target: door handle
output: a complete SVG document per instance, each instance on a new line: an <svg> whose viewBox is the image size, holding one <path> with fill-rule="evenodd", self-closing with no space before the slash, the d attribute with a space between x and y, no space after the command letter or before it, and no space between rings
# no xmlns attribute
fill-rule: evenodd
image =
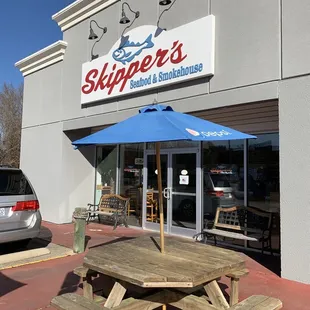
<svg viewBox="0 0 310 310"><path fill-rule="evenodd" d="M165 198L169 200L170 198L170 188L165 188L163 192L163 194L164 198Z"/></svg>
<svg viewBox="0 0 310 310"><path fill-rule="evenodd" d="M164 198L168 199L168 188L164 188L163 193Z"/></svg>

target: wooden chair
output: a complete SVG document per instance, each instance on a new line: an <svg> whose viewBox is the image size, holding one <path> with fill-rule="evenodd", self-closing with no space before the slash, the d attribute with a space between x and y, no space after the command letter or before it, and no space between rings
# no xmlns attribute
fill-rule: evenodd
<svg viewBox="0 0 310 310"><path fill-rule="evenodd" d="M157 200L154 199L154 193L152 192L147 192L147 196L146 203L147 212L146 217L147 221L154 222L154 221L157 222L158 216L158 207Z"/></svg>
<svg viewBox="0 0 310 310"><path fill-rule="evenodd" d="M128 206L127 215L129 216L133 213L134 213L138 216L140 215L141 211L141 196L140 189L138 188L133 188L135 187L128 189L126 192L126 197L130 198L130 201Z"/></svg>
<svg viewBox="0 0 310 310"><path fill-rule="evenodd" d="M96 188L96 189L101 191L101 195L112 194L112 187L110 186L97 185Z"/></svg>

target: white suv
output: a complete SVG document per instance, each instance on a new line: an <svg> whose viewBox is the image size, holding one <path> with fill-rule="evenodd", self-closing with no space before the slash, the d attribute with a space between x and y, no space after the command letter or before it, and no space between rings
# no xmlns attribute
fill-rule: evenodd
<svg viewBox="0 0 310 310"><path fill-rule="evenodd" d="M39 203L35 193L29 181L21 170L12 168L0 167L0 243L4 243L18 241L24 246L32 239L38 236L40 232L41 222L41 215L39 209Z"/></svg>

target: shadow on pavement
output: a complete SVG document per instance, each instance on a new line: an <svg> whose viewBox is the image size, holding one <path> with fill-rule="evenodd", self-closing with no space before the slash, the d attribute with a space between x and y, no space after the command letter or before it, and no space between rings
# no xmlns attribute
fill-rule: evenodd
<svg viewBox="0 0 310 310"><path fill-rule="evenodd" d="M80 277L76 275L71 271L66 276L63 282L60 290L57 295L59 296L60 295L67 293L73 293L77 291L80 281Z"/></svg>
<svg viewBox="0 0 310 310"><path fill-rule="evenodd" d="M281 260L280 256L265 255L260 253L256 253L248 252L244 251L243 253L254 260L261 265L268 269L272 272L280 277L281 275Z"/></svg>
<svg viewBox="0 0 310 310"><path fill-rule="evenodd" d="M29 240L23 240L4 244L0 244L0 255L15 253L23 251L47 247L51 242L52 238L52 232L47 228L43 226L42 225L40 234L38 238L32 239L29 243Z"/></svg>
<svg viewBox="0 0 310 310"><path fill-rule="evenodd" d="M86 250L88 246L90 239L91 241L91 236L86 235L85 238L85 249L83 250Z"/></svg>
<svg viewBox="0 0 310 310"><path fill-rule="evenodd" d="M6 276L2 273L0 271L0 297L1 297L17 289L26 285L26 284L16 281Z"/></svg>
<svg viewBox="0 0 310 310"><path fill-rule="evenodd" d="M50 243L52 242L52 238L53 236L52 231L48 228L42 225L41 228L41 230L39 236L34 241L40 242L41 244L45 244L46 246Z"/></svg>
<svg viewBox="0 0 310 310"><path fill-rule="evenodd" d="M128 240L134 239L137 237L120 237L118 238L107 242L101 243L103 244L98 244L94 246L88 248L91 249L95 248L105 245L112 244Z"/></svg>

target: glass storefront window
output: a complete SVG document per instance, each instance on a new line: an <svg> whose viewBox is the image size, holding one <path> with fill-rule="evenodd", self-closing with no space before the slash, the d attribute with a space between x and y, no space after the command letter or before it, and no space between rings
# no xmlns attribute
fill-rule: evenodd
<svg viewBox="0 0 310 310"><path fill-rule="evenodd" d="M256 140L249 140L249 152L248 189L248 195L249 205L269 211L271 208L275 210L280 207L279 200L279 134L266 134L262 135L258 135Z"/></svg>
<svg viewBox="0 0 310 310"><path fill-rule="evenodd" d="M239 205L244 205L244 193L243 189L244 179L244 140L237 140L233 141L225 141L203 142L203 194L204 226L212 226L215 216L216 211L218 207L233 207ZM238 240L229 240L228 243L243 246L245 242Z"/></svg>
<svg viewBox="0 0 310 310"><path fill-rule="evenodd" d="M183 140L185 141L180 140L182 141L171 141L161 142L161 149L167 149L184 148L188 148L199 147L199 143L194 141L189 141ZM155 150L155 143L147 143L146 145L146 149L149 150Z"/></svg>
<svg viewBox="0 0 310 310"><path fill-rule="evenodd" d="M96 204L98 204L102 194L112 193L116 193L116 188L117 154L117 146L101 146L97 148L96 171L96 194L95 196Z"/></svg>
<svg viewBox="0 0 310 310"><path fill-rule="evenodd" d="M130 198L130 204L128 212L128 224L132 226L141 226L142 216L142 208L143 178L143 165L144 147L144 143L140 144L128 144L120 146L120 163L119 186L119 192L121 196L128 197Z"/></svg>
<svg viewBox="0 0 310 310"><path fill-rule="evenodd" d="M266 134L256 135L257 139L249 140L247 154L248 160L247 183L247 189L244 189L244 140L221 142L207 142L203 143L204 193L204 225L212 225L215 213L217 207L227 207L236 205L244 205L268 212L273 213L272 240L272 248L279 251L280 225L280 201L279 188L280 184L279 173L279 133ZM261 244L256 242L248 242L247 247L261 249ZM225 242L232 244L243 246L243 241L225 239ZM247 201L245 201L246 194L247 192Z"/></svg>
<svg viewBox="0 0 310 310"><path fill-rule="evenodd" d="M263 211L272 212L273 217L272 245L273 249L279 250L280 220L280 198L279 189L280 185L279 176L279 133L273 133L269 134L256 135L257 139L253 140L249 140L248 157L248 205ZM260 248L260 244L256 243L249 243L250 247Z"/></svg>
<svg viewBox="0 0 310 310"><path fill-rule="evenodd" d="M217 207L227 207L239 205L244 205L243 181L244 169L244 140L238 140L236 141L223 141L207 142L203 143L203 172L204 178L203 182L204 188L204 213L206 219L212 219L214 218Z"/></svg>

